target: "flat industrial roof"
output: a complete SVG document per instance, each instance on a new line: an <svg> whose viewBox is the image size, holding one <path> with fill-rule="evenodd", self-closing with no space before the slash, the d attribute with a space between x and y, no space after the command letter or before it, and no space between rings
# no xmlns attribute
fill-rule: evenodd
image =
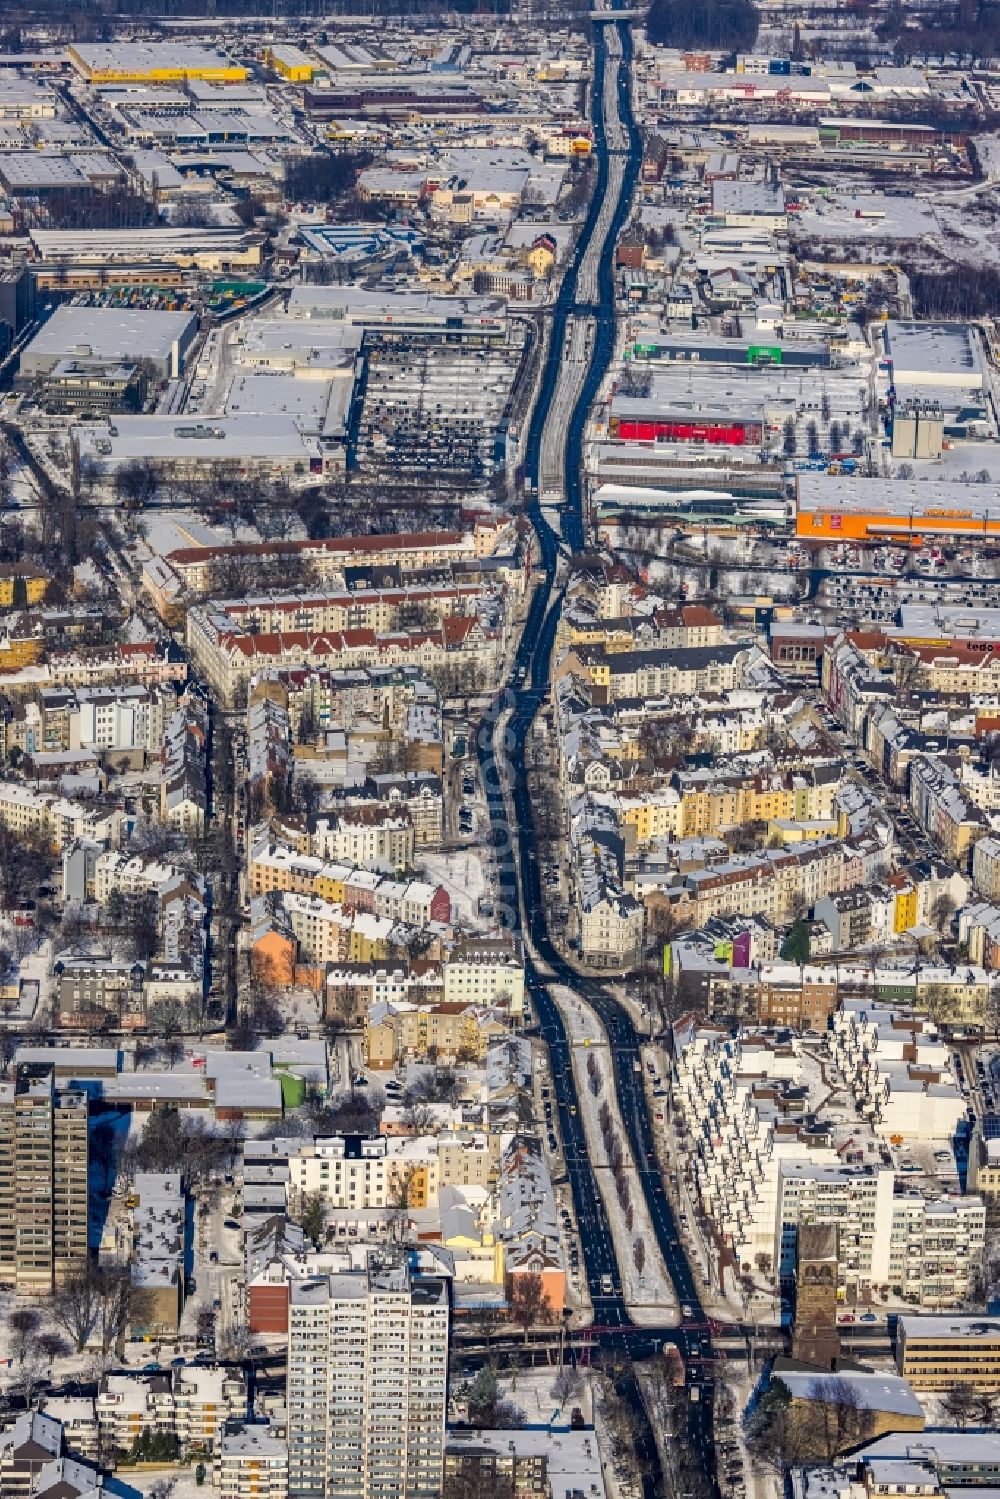
<svg viewBox="0 0 1000 1499"><path fill-rule="evenodd" d="M901 633L930 637L945 636L957 639L1000 639L1000 608L975 605L950 605L942 603L907 603L900 604L898 613L899 625L885 627L887 634Z"/></svg>
<svg viewBox="0 0 1000 1499"><path fill-rule="evenodd" d="M779 216L785 213L785 202L783 190L763 182L718 180L712 183L712 207L714 212L762 214L768 216Z"/></svg>
<svg viewBox="0 0 1000 1499"><path fill-rule="evenodd" d="M302 432L321 433L325 438L346 437L347 421L353 394L354 381L346 378L301 378L292 373L273 373L240 370L234 377L226 399L226 416L238 416L250 414L291 416Z"/></svg>
<svg viewBox="0 0 1000 1499"><path fill-rule="evenodd" d="M93 72L162 72L166 70L189 69L193 71L224 69L234 66L225 55L213 48L194 42L159 39L155 42L73 43L72 51L84 66Z"/></svg>
<svg viewBox="0 0 1000 1499"><path fill-rule="evenodd" d="M979 387L982 383L982 366L974 332L968 324L954 322L914 322L890 320L884 330L886 352L892 361L894 376L904 380L919 377L940 385L958 382L971 387Z"/></svg>
<svg viewBox="0 0 1000 1499"><path fill-rule="evenodd" d="M859 1408L904 1416L923 1416L923 1410L906 1380L896 1375L885 1375L861 1370L839 1373L796 1372L777 1369L776 1376L788 1389L791 1396L806 1400L834 1402L846 1392L856 1398Z"/></svg>
<svg viewBox="0 0 1000 1499"><path fill-rule="evenodd" d="M299 431L292 417L272 414L186 420L182 417L164 415L115 416L114 436L107 425L76 427L82 446L102 468L113 468L132 459L188 459L196 462L209 461L301 458L303 462L318 454L315 443ZM97 446L107 442L111 452Z"/></svg>
<svg viewBox="0 0 1000 1499"><path fill-rule="evenodd" d="M25 354L58 357L74 355L81 346L88 346L96 359L120 359L132 357L167 358L171 353L174 345L198 324L193 313L128 308L73 306L61 304L27 346Z"/></svg>
<svg viewBox="0 0 1000 1499"><path fill-rule="evenodd" d="M868 513L899 518L912 514L917 519L928 516L1000 521L1000 485L994 484L836 476L805 472L797 476L798 509L804 512L820 512Z"/></svg>
<svg viewBox="0 0 1000 1499"><path fill-rule="evenodd" d="M327 363L329 354L343 351L343 363L352 364L364 338L364 329L348 322L305 322L292 318L261 318L249 323L235 346L235 359L252 360L260 355L301 354L300 364Z"/></svg>
<svg viewBox="0 0 1000 1499"><path fill-rule="evenodd" d="M288 304L289 316L302 318L333 317L349 322L383 324L399 319L404 325L408 322L459 327L468 322L507 323L507 303L502 297L444 296L421 290L390 292L353 286L340 287L300 285L292 288Z"/></svg>
<svg viewBox="0 0 1000 1499"><path fill-rule="evenodd" d="M11 189L38 187L85 186L88 180L78 166L69 158L57 152L23 151L0 152L0 177Z"/></svg>

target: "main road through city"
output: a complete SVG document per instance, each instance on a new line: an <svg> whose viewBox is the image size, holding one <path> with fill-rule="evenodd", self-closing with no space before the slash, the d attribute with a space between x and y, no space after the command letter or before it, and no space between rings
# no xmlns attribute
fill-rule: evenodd
<svg viewBox="0 0 1000 1499"><path fill-rule="evenodd" d="M639 1041L630 1018L599 981L580 977L555 948L547 930L525 764L526 737L548 687L555 631L563 595L556 579L561 563L585 546L582 451L586 417L611 364L615 331L614 248L631 206L643 153L630 102L632 40L628 24L611 13L594 24L594 62L591 104L596 168L593 197L555 304L533 415L526 435L525 466L529 510L542 559L529 613L507 684L498 692L480 726L477 751L490 811L492 841L497 861L501 916L508 928L525 936L527 983L542 1036L548 1045L569 1183L572 1191L589 1288L601 1344L638 1358L669 1341L679 1347L700 1396L689 1403L688 1437L714 1487L712 1432L712 1355L697 1283L683 1251L655 1159L652 1127L639 1068ZM554 982L571 986L598 1013L608 1033L620 1109L660 1249L683 1317L677 1327L665 1311L663 1327L635 1327L623 1302L611 1228L589 1159L565 1030L547 985ZM602 1294L602 1277L609 1275L616 1290ZM559 512L561 536L546 518ZM637 1400L636 1385L627 1378L625 1393Z"/></svg>

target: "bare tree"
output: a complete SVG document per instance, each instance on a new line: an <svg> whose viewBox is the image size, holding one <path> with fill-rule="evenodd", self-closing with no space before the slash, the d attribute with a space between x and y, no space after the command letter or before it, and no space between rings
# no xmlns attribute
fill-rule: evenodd
<svg viewBox="0 0 1000 1499"><path fill-rule="evenodd" d="M33 1307L13 1308L7 1317L7 1325L11 1335L11 1354L20 1366L24 1364L30 1352L34 1350L41 1323L40 1313Z"/></svg>
<svg viewBox="0 0 1000 1499"><path fill-rule="evenodd" d="M957 1382L948 1387L941 1400L942 1408L952 1424L963 1429L977 1420L978 1410L977 1391L970 1385Z"/></svg>
<svg viewBox="0 0 1000 1499"><path fill-rule="evenodd" d="M542 1278L538 1273L514 1273L511 1278L508 1302L511 1319L523 1329L525 1342L527 1342L529 1330L538 1323L551 1321L551 1308Z"/></svg>
<svg viewBox="0 0 1000 1499"><path fill-rule="evenodd" d="M578 1369L573 1365L563 1365L559 1370L554 1380L550 1391L552 1398L562 1405L574 1397L580 1390L582 1381Z"/></svg>
<svg viewBox="0 0 1000 1499"><path fill-rule="evenodd" d="M97 1297L97 1321L100 1332L102 1353L107 1354L116 1346L128 1327L133 1309L133 1283L130 1269L127 1265L99 1267L94 1274Z"/></svg>
<svg viewBox="0 0 1000 1499"><path fill-rule="evenodd" d="M52 1318L70 1337L77 1352L82 1352L96 1326L98 1312L98 1297L96 1284L90 1266L79 1270L58 1287L50 1304Z"/></svg>

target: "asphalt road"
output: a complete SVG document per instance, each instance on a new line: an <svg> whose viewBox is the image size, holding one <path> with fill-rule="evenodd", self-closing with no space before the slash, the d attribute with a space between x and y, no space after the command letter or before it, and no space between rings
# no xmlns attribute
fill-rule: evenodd
<svg viewBox="0 0 1000 1499"><path fill-rule="evenodd" d="M555 581L560 550L582 551L585 539L581 461L586 416L611 363L615 328L614 247L630 208L641 161L641 141L632 115L629 91L632 39L626 23L595 26L593 101L596 189L555 305L552 335L526 440L526 476L534 494L530 511L541 549L541 573L507 686L499 691L479 728L477 748L497 865L500 917L509 928L530 937L537 959L527 957L527 985L541 1034L549 1048L555 1098L588 1284L594 1307L595 1337L609 1352L643 1358L667 1341L677 1344L700 1395L688 1407L688 1435L715 1490L712 1438L712 1354L709 1325L655 1163L653 1132L640 1075L635 1069L639 1043L631 1020L599 982L580 978L561 957L548 936L526 771L526 737L548 687L555 631L562 600ZM600 1013L611 1043L617 1095L661 1253L683 1313L681 1327L635 1328L624 1304L610 1223L589 1159L565 1030L546 984L553 981L572 987ZM565 432L563 536L560 540L541 513L539 489L543 459ZM582 312L592 320L587 367L566 369L574 321ZM635 1402L640 1399L634 1379L626 1370L622 1393ZM566 378L571 378L573 400L567 423ZM601 1291L604 1276L612 1277L612 1294ZM508 818L507 792L513 809L513 831Z"/></svg>

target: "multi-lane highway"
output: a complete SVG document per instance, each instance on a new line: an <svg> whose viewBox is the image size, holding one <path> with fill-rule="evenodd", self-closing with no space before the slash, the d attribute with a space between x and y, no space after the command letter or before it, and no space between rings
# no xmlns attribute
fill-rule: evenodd
<svg viewBox="0 0 1000 1499"><path fill-rule="evenodd" d="M580 978L555 949L547 930L525 762L526 736L548 688L555 631L562 597L556 578L561 556L583 549L586 528L581 463L586 416L608 371L614 348L615 312L614 247L629 212L641 162L641 143L629 102L632 40L627 23L610 17L595 24L592 100L596 188L557 299L525 452L529 507L541 554L539 576L508 684L500 690L480 725L477 747L497 862L501 920L526 937L528 986L541 1033L549 1049L569 1184L573 1193L587 1278L601 1343L637 1358L670 1340L680 1348L701 1397L690 1401L688 1435L710 1477L715 1473L712 1449L712 1352L697 1283L686 1260L655 1160L652 1126L636 1061L640 1047L632 1022L598 981ZM615 1068L615 1086L657 1239L682 1312L681 1324L652 1328L634 1328L622 1298L611 1225L590 1164L565 1030L547 984L569 984L598 1012L608 1032ZM543 499L561 505L561 538L542 515ZM602 1277L611 1276L615 1292L602 1294ZM634 1381L625 1392L638 1402Z"/></svg>

